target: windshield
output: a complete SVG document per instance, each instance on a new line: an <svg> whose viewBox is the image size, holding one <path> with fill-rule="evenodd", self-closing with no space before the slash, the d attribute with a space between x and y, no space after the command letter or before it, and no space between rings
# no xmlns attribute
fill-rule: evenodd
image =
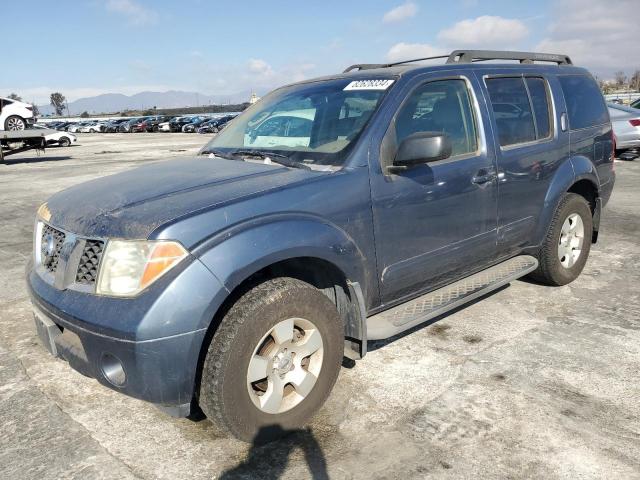
<svg viewBox="0 0 640 480"><path fill-rule="evenodd" d="M344 163L349 151L378 106L387 88L393 83L393 79L378 79L370 81L352 81L348 78L295 85L276 90L253 105L231 123L203 149L202 153L232 154L236 151L251 152L270 152L286 156L289 160L311 164L340 166Z"/></svg>

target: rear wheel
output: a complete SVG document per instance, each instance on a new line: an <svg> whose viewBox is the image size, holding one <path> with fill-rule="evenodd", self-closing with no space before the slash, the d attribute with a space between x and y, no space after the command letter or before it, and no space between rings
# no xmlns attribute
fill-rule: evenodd
<svg viewBox="0 0 640 480"><path fill-rule="evenodd" d="M26 129L26 123L24 119L18 116L10 116L6 119L4 127L6 131L21 131Z"/></svg>
<svg viewBox="0 0 640 480"><path fill-rule="evenodd" d="M260 431L261 440L270 440L279 433L302 426L326 400L337 378L343 354L344 345L343 326L334 304L321 292L307 283L291 278L277 278L263 283L248 291L233 305L223 319L210 344L203 367L200 394L200 406L210 420L220 428L245 441L252 441Z"/></svg>
<svg viewBox="0 0 640 480"><path fill-rule="evenodd" d="M538 254L539 266L530 276L544 284L560 286L570 283L580 275L586 263L590 250L593 230L591 209L587 201L582 196L572 193L567 193L561 200L557 208L542 246Z"/></svg>

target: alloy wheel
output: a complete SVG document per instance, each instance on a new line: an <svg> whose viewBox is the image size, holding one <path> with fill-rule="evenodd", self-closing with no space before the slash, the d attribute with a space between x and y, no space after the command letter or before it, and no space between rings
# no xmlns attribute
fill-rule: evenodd
<svg viewBox="0 0 640 480"><path fill-rule="evenodd" d="M584 224L582 218L576 213L571 213L565 220L562 226L558 246L558 257L563 267L570 268L577 262L582 252L584 240Z"/></svg>
<svg viewBox="0 0 640 480"><path fill-rule="evenodd" d="M12 131L21 131L25 129L25 125L24 121L20 118L16 117L10 117L7 121L7 130Z"/></svg>
<svg viewBox="0 0 640 480"><path fill-rule="evenodd" d="M277 414L285 412L295 407L309 395L316 383L322 366L324 352L322 335L315 325L308 320L300 318L290 318L280 322L264 335L254 350L247 370L246 381L250 397L255 406L264 413Z"/></svg>

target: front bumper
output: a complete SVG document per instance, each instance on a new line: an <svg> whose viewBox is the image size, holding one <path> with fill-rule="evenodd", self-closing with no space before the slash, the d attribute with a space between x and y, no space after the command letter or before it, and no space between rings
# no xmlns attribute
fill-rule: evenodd
<svg viewBox="0 0 640 480"><path fill-rule="evenodd" d="M43 344L52 354L67 361L72 368L106 386L129 396L153 403L175 416L188 416L195 391L200 354L209 324L226 291L197 259L188 265L169 279L161 279L147 291L137 297L129 299L110 298L69 290L57 290L30 267L27 282L34 311L36 328Z"/></svg>

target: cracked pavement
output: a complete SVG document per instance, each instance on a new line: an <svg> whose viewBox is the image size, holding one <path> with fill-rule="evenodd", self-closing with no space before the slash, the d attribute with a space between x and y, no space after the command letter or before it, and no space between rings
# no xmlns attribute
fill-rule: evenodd
<svg viewBox="0 0 640 480"><path fill-rule="evenodd" d="M640 162L616 162L617 182L611 201L604 211L599 242L593 248L583 275L571 285L554 289L520 280L437 321L389 341L370 342L367 358L343 369L330 399L307 428L293 433L283 440L259 448L219 435L208 422L170 418L148 404L118 394L71 370L65 362L51 357L37 341L24 281L24 266L31 252L33 219L36 209L50 194L79 182L173 156L194 154L206 140L205 136L182 134L81 135L78 147L49 149L43 156L28 152L8 159L0 168L0 272L0 478L43 479L316 478L348 479L419 478L532 478L565 479L640 478L640 243Z"/></svg>

